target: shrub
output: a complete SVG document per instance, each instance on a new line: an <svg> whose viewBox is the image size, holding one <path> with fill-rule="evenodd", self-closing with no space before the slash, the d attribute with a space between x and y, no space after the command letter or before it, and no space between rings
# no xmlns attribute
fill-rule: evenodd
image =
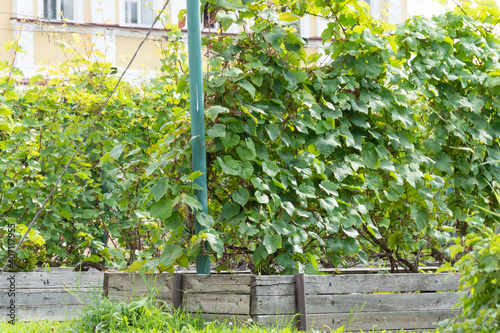
<svg viewBox="0 0 500 333"><path fill-rule="evenodd" d="M445 327L442 332L500 332L500 234L500 220L492 227L477 225L477 231L467 234L463 239L457 238L454 245L449 249L452 257L463 254L453 267L448 264L445 269L461 273L460 288L470 288L468 295L462 301L462 310L459 316ZM489 211L493 215L500 219L500 214Z"/></svg>

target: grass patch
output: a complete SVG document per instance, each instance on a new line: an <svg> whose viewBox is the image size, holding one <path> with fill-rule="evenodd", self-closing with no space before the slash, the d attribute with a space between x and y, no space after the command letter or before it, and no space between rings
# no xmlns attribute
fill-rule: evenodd
<svg viewBox="0 0 500 333"><path fill-rule="evenodd" d="M173 319L173 325L166 326L164 330L152 328L146 328L128 327L123 330L110 330L101 332L132 332L136 333L163 332L202 332L206 333L210 332L217 333L258 333L262 332L273 333L298 333L297 330L291 327L282 328L272 327L260 327L254 324L244 325L235 325L230 322L212 322L199 324L203 321L195 316L186 317L180 316ZM4 321L0 321L0 332L5 333L34 333L77 332L91 333L95 331L85 331L80 318L68 321L60 322L43 321L33 322L20 322L15 325L11 325ZM365 333L381 333L390 331L362 331ZM399 331L399 333L413 333L409 331ZM333 332L343 332L341 329ZM181 329L175 330L176 325ZM182 319L182 323L176 322Z"/></svg>
<svg viewBox="0 0 500 333"><path fill-rule="evenodd" d="M34 332L38 333L71 332L85 333L96 332L132 332L136 333L163 332L206 332L249 333L266 332L275 333L294 333L298 331L293 328L259 327L250 323L244 326L241 324L234 324L228 321L224 322L205 322L199 318L185 313L177 313L172 316L170 321L166 323L160 321L156 322L156 316L146 318L148 327L144 326L140 327L136 326L122 326L118 325L113 327L103 328L103 330L87 330L89 325L80 319L62 322L41 321L35 322L20 322L15 325L11 325L4 321L0 322L0 332L5 333L30 333Z"/></svg>

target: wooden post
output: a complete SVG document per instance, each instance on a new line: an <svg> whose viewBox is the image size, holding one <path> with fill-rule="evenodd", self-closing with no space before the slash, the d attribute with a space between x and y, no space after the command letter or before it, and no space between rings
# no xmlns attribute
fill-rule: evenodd
<svg viewBox="0 0 500 333"><path fill-rule="evenodd" d="M182 289L182 274L176 273L178 274L173 274L172 281L172 296L173 306L175 309L179 309L182 305L183 292Z"/></svg>
<svg viewBox="0 0 500 333"><path fill-rule="evenodd" d="M108 297L109 289L109 277L110 273L108 272L104 272L103 287L103 293L105 297Z"/></svg>
<svg viewBox="0 0 500 333"><path fill-rule="evenodd" d="M306 304L305 283L304 274L300 273L295 275L295 288L296 304L297 324L297 328L303 331L307 331L307 308Z"/></svg>

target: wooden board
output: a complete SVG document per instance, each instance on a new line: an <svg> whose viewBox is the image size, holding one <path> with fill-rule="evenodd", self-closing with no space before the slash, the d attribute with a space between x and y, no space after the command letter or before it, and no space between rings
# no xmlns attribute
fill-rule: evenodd
<svg viewBox="0 0 500 333"><path fill-rule="evenodd" d="M150 290L156 289L161 293L172 294L171 281L173 275L164 273L154 274L145 274L147 285L139 273L105 273L104 290L105 295L111 294L117 292L121 292L120 296L127 295L141 297L147 295Z"/></svg>
<svg viewBox="0 0 500 333"><path fill-rule="evenodd" d="M214 321L216 320L220 322L232 323L234 324L238 323L239 325L243 324L247 325L254 321L252 320L250 316L246 315L238 315L216 314L211 314L201 313L200 312L199 317L206 321Z"/></svg>
<svg viewBox="0 0 500 333"><path fill-rule="evenodd" d="M183 305L186 310L191 312L215 313L220 314L243 315L250 315L250 295L236 294L206 293L185 293L183 296Z"/></svg>
<svg viewBox="0 0 500 333"><path fill-rule="evenodd" d="M149 296L147 292L120 291L119 291L111 291L107 296L110 301L115 302L127 302L135 299L140 297L144 297ZM167 304L172 305L172 293L165 293L161 292L155 295L155 299L160 300L167 303Z"/></svg>
<svg viewBox="0 0 500 333"><path fill-rule="evenodd" d="M460 298L465 296L466 292L444 292L442 293L415 293L393 294L365 294L335 295L311 295L306 297L307 310L308 314L342 313L349 312L355 308L359 309L363 307L363 312L381 312L404 311L421 311L450 310L458 303ZM256 296L252 299L251 310L252 314L260 315L295 314L295 296Z"/></svg>
<svg viewBox="0 0 500 333"><path fill-rule="evenodd" d="M20 321L32 321L45 320L60 321L69 320L73 318L76 318L80 315L83 308L81 305L70 305L48 306L37 306L26 306L16 307L16 319ZM7 311L6 307L2 306L0 309L0 320L9 320L6 315Z"/></svg>
<svg viewBox="0 0 500 333"><path fill-rule="evenodd" d="M381 272L385 272L389 273L392 267L388 266L370 267L354 267L345 269L343 268L324 268L318 270L322 273L337 274L376 274ZM423 266L419 267L419 271L426 272L435 272L438 268L438 266ZM404 269L401 267L399 267L399 271L395 272L396 273L404 273Z"/></svg>
<svg viewBox="0 0 500 333"><path fill-rule="evenodd" d="M6 315L7 311L6 304L9 304L11 298L7 295L10 282L8 278L12 276L15 278L16 319L25 321L44 320L64 320L73 318L80 314L85 304L93 301L101 299L104 274L97 272L75 272L62 269L54 271L11 273L4 273L0 282L0 319L7 319Z"/></svg>
<svg viewBox="0 0 500 333"><path fill-rule="evenodd" d="M295 315L252 315L252 318L255 324L264 326L268 326L277 327L281 328L291 326L289 327L294 327L297 319ZM310 320L311 316L308 316L308 321Z"/></svg>
<svg viewBox="0 0 500 333"><path fill-rule="evenodd" d="M445 311L422 312L416 311L402 311L398 312L382 312L360 313L351 315L350 313L324 314L312 314L308 316L308 321L309 329L328 331L337 329L344 326L346 331L353 331L379 329L382 330L388 329L393 330L410 329L408 330L421 329L432 329L436 328L439 321L456 316L459 312ZM277 323L285 323L294 319L289 315L256 315L253 318L256 323L264 325L273 325Z"/></svg>
<svg viewBox="0 0 500 333"><path fill-rule="evenodd" d="M102 299L102 293L95 294L92 290L86 289L88 290L82 289L70 292L60 289L21 289L15 291L15 302L16 306L33 306L37 305L42 306L47 306L52 305L52 306L85 304L95 299ZM11 297L8 297L8 293L0 293L0 305L4 305L9 304Z"/></svg>
<svg viewBox="0 0 500 333"><path fill-rule="evenodd" d="M306 294L313 295L329 294L387 292L429 291L450 291L459 289L458 285L460 276L455 274L432 274L410 273L403 273L399 274L352 275L316 276L306 276Z"/></svg>
<svg viewBox="0 0 500 333"><path fill-rule="evenodd" d="M255 276L254 280L252 283L252 289L251 291L252 295L275 296L295 296L295 287L294 276ZM306 291L307 289L307 278L306 280Z"/></svg>
<svg viewBox="0 0 500 333"><path fill-rule="evenodd" d="M346 275L305 276L306 291L307 295L316 294L367 293L378 292L439 291L453 291L458 290L459 275L453 274L441 274L401 273L399 274L377 274L373 275L367 274L356 275L352 274ZM255 276L255 280L252 284L252 294L257 295L282 296L287 295L291 296L295 294L295 288L293 276Z"/></svg>
<svg viewBox="0 0 500 333"><path fill-rule="evenodd" d="M222 275L189 275L183 276L182 283L182 289L185 293L196 292L226 294L239 294L250 295L251 286L253 277L252 275L240 274L239 275L233 274L226 274Z"/></svg>
<svg viewBox="0 0 500 333"><path fill-rule="evenodd" d="M102 288L104 278L104 274L99 272L36 272L25 272L21 273L6 273L2 274L2 279L0 279L0 290L9 288L9 282L7 279L11 276L15 276L15 285L16 289L40 289L73 288L77 287L86 288L94 288L92 287Z"/></svg>

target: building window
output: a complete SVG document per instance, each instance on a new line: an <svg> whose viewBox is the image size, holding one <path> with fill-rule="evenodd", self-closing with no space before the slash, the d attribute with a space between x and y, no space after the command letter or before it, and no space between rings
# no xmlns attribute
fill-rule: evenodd
<svg viewBox="0 0 500 333"><path fill-rule="evenodd" d="M382 19L380 15L380 1L378 0L364 0L370 7L370 13L373 18L378 20L381 19Z"/></svg>
<svg viewBox="0 0 500 333"><path fill-rule="evenodd" d="M74 20L75 16L75 5L74 0L43 0L43 17L46 19L61 19L66 18L64 19Z"/></svg>
<svg viewBox="0 0 500 333"><path fill-rule="evenodd" d="M143 0L125 0L125 24L151 25L154 20L154 13L151 7L151 1Z"/></svg>

